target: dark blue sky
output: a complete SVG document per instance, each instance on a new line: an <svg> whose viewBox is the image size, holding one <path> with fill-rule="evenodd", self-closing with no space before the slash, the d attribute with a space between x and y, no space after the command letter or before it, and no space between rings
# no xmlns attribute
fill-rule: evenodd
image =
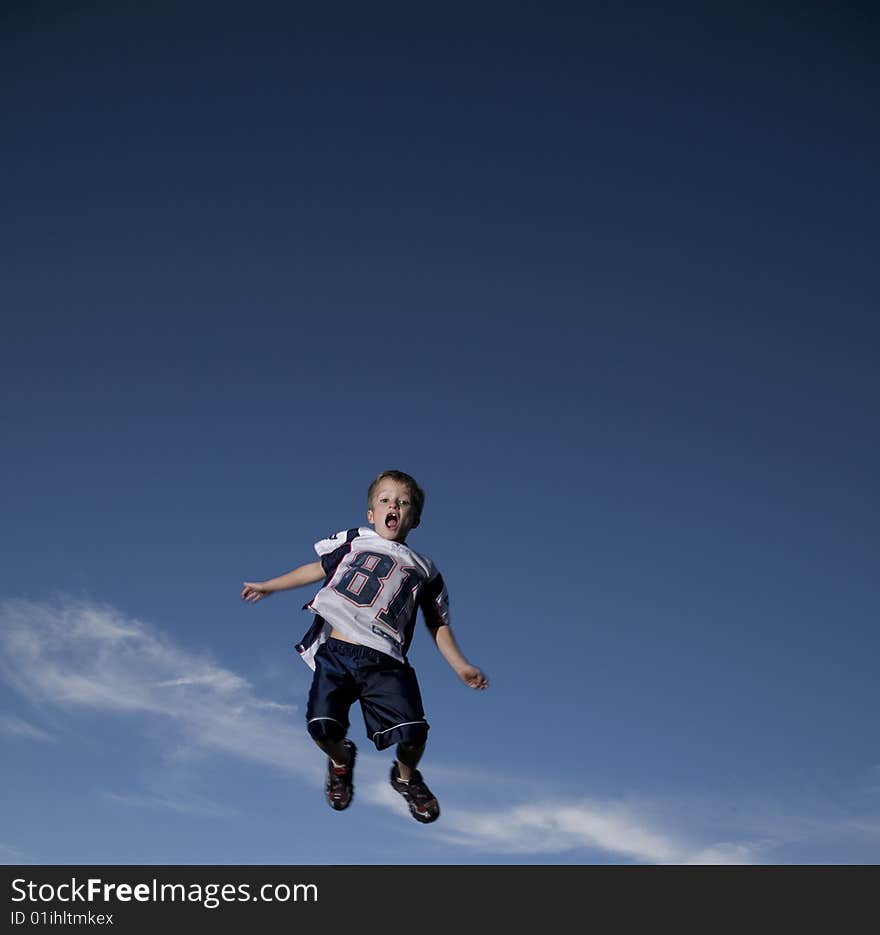
<svg viewBox="0 0 880 935"><path fill-rule="evenodd" d="M529 801L540 847L494 833L420 837L414 860L683 860L704 855L775 861L857 861L878 854L877 738L878 276L876 221L880 149L876 15L858 5L635 5L447 6L430 11L403 4L158 4L139 12L100 2L69 11L52 4L13 4L2 16L2 315L2 594L7 632L30 627L41 646L50 617L79 599L144 623L184 669L197 657L248 680L256 699L303 705L308 673L288 651L306 625L305 592L246 609L237 600L240 583L312 560L311 542L362 521L367 483L386 466L411 471L428 490L425 521L410 542L435 560L450 584L455 627L465 651L494 678L486 698L464 694L423 633L413 649L433 718L432 749L467 817L485 792L461 780L461 770L494 770L535 790L499 796L498 827L516 827L502 808ZM143 704L124 736L132 763L205 747L235 777L217 791L194 766L170 788L116 764L105 773L86 757L74 795L96 795L109 811L82 860L134 861L122 838L159 862L210 861L211 840L234 862L379 860L366 842L393 831L366 814L328 832L317 785L296 796L299 851L285 852L268 812L255 815L248 796L283 802L300 775L271 788L251 752L158 731ZM0 694L16 756L7 781L29 799L0 848L36 863L71 859L50 826L32 832L50 788L33 792L44 753L84 731L82 699L35 678ZM655 838L601 837L591 820L621 811ZM164 836L134 817L155 807L211 826L176 826ZM93 744L120 728L93 699L86 705ZM560 801L581 809L561 840L546 828ZM104 669L138 681L135 663L109 656ZM40 671L22 658L9 637L10 671ZM563 750L573 769L545 775ZM717 828L711 815L750 816ZM402 851L384 836L388 863Z"/></svg>

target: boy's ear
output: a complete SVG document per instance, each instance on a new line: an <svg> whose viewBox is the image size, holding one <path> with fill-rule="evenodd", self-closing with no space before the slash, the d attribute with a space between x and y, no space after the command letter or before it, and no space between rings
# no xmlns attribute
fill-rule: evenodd
<svg viewBox="0 0 880 935"><path fill-rule="evenodd" d="M372 524L374 521L373 512L372 508L368 508L367 513L367 521Z"/></svg>

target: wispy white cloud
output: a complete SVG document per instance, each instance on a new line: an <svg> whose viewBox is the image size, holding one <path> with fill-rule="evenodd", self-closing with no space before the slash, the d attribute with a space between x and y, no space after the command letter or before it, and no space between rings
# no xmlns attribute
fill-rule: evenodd
<svg viewBox="0 0 880 935"><path fill-rule="evenodd" d="M79 707L108 712L160 716L172 730L182 732L190 748L227 754L266 764L315 783L320 782L321 764L305 731L291 722L289 707L259 698L247 681L204 655L195 654L178 646L154 628L124 616L112 607L77 601L38 602L9 599L0 603L0 672L5 680L28 699L69 709Z"/></svg>
<svg viewBox="0 0 880 935"><path fill-rule="evenodd" d="M227 671L221 670L213 670L195 675L184 676L158 683L158 687L203 686L210 688L216 688L221 691L235 691L248 688L247 682Z"/></svg>
<svg viewBox="0 0 880 935"><path fill-rule="evenodd" d="M634 807L621 802L591 802L541 801L497 810L489 814L461 812L452 815L448 825L451 838L470 848L512 854L542 854L568 852L578 850L609 855L619 860L663 864L714 863L748 864L758 860L757 848L747 843L720 842L709 847L701 846L682 832L672 832L652 825L652 820Z"/></svg>
<svg viewBox="0 0 880 935"><path fill-rule="evenodd" d="M158 795L148 795L105 793L105 798L109 801L124 807L129 807L155 810L170 811L182 814L224 818L237 814L235 810L207 799L190 794L183 796L174 796L166 794Z"/></svg>
<svg viewBox="0 0 880 935"><path fill-rule="evenodd" d="M682 864L697 865L736 865L760 863L775 844L771 839L748 842L723 842L701 849L683 854L678 862Z"/></svg>
<svg viewBox="0 0 880 935"><path fill-rule="evenodd" d="M585 860L611 857L614 861L665 864L752 864L760 861L770 842L765 841L719 841L707 844L700 836L680 828L670 830L649 814L650 809L622 801L599 801L554 799L544 796L540 800L506 806L497 803L488 809L477 810L459 807L444 812L443 822L437 826L437 833L449 843L473 852L522 856L580 852L586 854ZM406 815L406 803L383 781L376 781L361 791L361 798Z"/></svg>
<svg viewBox="0 0 880 935"><path fill-rule="evenodd" d="M506 853L549 853L585 848L607 852L631 859L661 863L677 862L681 859L680 849L666 836L645 826L644 821L621 804L584 802L578 803L544 802L519 805L487 814L461 812L451 817L450 830L460 843L481 849L489 848Z"/></svg>
<svg viewBox="0 0 880 935"><path fill-rule="evenodd" d="M0 732L13 736L45 743L56 743L56 738L44 730L29 723L20 718L10 715L0 716Z"/></svg>
<svg viewBox="0 0 880 935"><path fill-rule="evenodd" d="M867 816L850 819L847 825L854 830L866 835L875 836L880 840L880 817Z"/></svg>
<svg viewBox="0 0 880 935"><path fill-rule="evenodd" d="M22 864L26 862L26 857L23 851L16 847L7 843L0 841L0 864L8 865L13 864Z"/></svg>

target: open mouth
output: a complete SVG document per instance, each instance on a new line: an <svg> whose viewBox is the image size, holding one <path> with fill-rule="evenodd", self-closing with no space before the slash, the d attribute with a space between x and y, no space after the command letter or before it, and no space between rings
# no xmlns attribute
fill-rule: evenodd
<svg viewBox="0 0 880 935"><path fill-rule="evenodd" d="M394 530L398 528L399 522L397 515L393 513L389 513L385 519L385 524L388 529Z"/></svg>

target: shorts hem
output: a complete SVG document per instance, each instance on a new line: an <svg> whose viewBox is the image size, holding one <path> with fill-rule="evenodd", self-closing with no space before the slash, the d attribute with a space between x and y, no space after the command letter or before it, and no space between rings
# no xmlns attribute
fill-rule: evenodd
<svg viewBox="0 0 880 935"><path fill-rule="evenodd" d="M371 738L377 750L383 750L395 743L410 741L415 746L423 746L426 741L428 731L430 726L426 720L421 719L413 721L403 722L386 729L374 732Z"/></svg>

